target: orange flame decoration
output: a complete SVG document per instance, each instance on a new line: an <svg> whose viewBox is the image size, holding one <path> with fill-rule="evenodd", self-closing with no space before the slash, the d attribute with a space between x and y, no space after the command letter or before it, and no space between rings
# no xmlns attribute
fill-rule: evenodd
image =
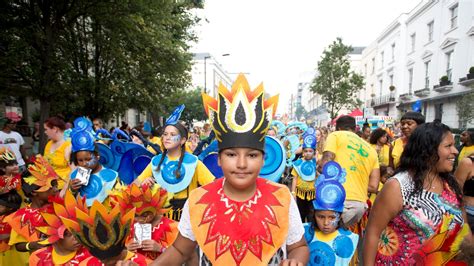
<svg viewBox="0 0 474 266"><path fill-rule="evenodd" d="M0 160L2 160L6 163L8 163L12 161L16 160L16 158L14 154L11 150L4 147L0 148Z"/></svg>
<svg viewBox="0 0 474 266"><path fill-rule="evenodd" d="M140 215L146 212L152 212L154 215L159 214L163 214L169 211L163 208L167 203L170 197L167 191L155 185L151 187L146 185L140 187L135 184L131 185L126 187L121 191L114 192L114 194L110 195L112 205L119 205L121 209L127 209L136 208L136 213Z"/></svg>
<svg viewBox="0 0 474 266"><path fill-rule="evenodd" d="M41 214L48 225L44 227L37 227L36 229L49 237L39 243L45 245L54 243L60 239L64 239L64 232L66 231L66 227L61 220L62 218L72 220L76 220L76 209L87 211L87 207L85 202L85 198L78 197L77 202L72 193L68 190L66 194L64 199L57 196L53 198L52 197L54 213L41 212Z"/></svg>
<svg viewBox="0 0 474 266"><path fill-rule="evenodd" d="M58 179L58 176L54 170L44 157L37 155L34 159L34 164L28 166L28 169L32 176L24 178L25 182L31 185L34 184L40 187L36 192L44 192L49 190L52 186L51 182Z"/></svg>
<svg viewBox="0 0 474 266"><path fill-rule="evenodd" d="M242 133L251 131L255 134L264 134L268 128L269 124L276 112L278 101L278 94L264 101L264 95L263 84L261 84L252 92L247 80L243 74L239 74L230 91L220 82L218 89L218 97L216 99L204 93L202 95L205 111L214 127L217 139L221 141L221 135L229 130L239 133ZM244 111L246 120L243 124L238 122L235 114L239 108ZM256 111L254 115L252 109ZM213 121L218 119L217 123ZM225 112L219 111L224 110Z"/></svg>
<svg viewBox="0 0 474 266"><path fill-rule="evenodd" d="M93 205L88 209L85 204L85 199L78 196L77 200L72 196L65 196L64 208L55 205L55 210L65 227L74 234L79 241L95 256L96 252L106 252L110 249L117 249L117 247L123 247L126 238L129 234L134 218L136 208L122 209L120 205L117 205L112 208L104 205L97 201L94 201ZM68 190L67 194L72 194Z"/></svg>

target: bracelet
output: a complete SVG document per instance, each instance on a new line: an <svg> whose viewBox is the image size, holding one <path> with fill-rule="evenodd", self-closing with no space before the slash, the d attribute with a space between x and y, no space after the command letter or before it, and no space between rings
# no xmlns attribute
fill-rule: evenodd
<svg viewBox="0 0 474 266"><path fill-rule="evenodd" d="M25 244L25 249L28 251L32 250L30 248L30 242L27 242L26 246Z"/></svg>
<svg viewBox="0 0 474 266"><path fill-rule="evenodd" d="M293 195L296 195L296 192L295 191L291 191L292 196Z"/></svg>

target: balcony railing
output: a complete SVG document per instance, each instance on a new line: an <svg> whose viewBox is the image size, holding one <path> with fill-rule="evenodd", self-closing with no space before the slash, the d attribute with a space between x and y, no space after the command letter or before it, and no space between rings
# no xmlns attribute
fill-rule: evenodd
<svg viewBox="0 0 474 266"><path fill-rule="evenodd" d="M414 91L414 94L419 97L425 97L429 95L430 93L430 89L428 88L424 88L419 90Z"/></svg>
<svg viewBox="0 0 474 266"><path fill-rule="evenodd" d="M378 106L387 104L395 102L395 97L394 93L390 93L390 94L383 95L378 97L374 97L374 98L370 100L370 106Z"/></svg>
<svg viewBox="0 0 474 266"><path fill-rule="evenodd" d="M411 93L403 93L405 94L400 94L399 97L402 101L406 101L412 99L412 97L413 97Z"/></svg>

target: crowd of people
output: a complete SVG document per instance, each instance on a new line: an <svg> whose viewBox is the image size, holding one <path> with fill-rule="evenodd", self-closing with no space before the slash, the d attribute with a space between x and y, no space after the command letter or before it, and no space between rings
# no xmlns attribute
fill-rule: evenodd
<svg viewBox="0 0 474 266"><path fill-rule="evenodd" d="M400 129L379 128L366 124L359 128L354 117L342 116L337 119L335 128L313 127L304 123L272 120L276 112L279 97L265 98L262 87L251 90L244 76L240 74L230 91L221 85L216 98L203 94L203 105L210 119L202 128L186 124L179 120L181 113L186 111L184 105L177 107L162 126L155 129L145 122L132 129L127 124L106 131L102 119L78 118L69 125L59 117L50 117L42 125L48 138L43 154L37 154L39 147L35 147L35 157L26 157L24 139L15 130L15 121L6 120L0 133L0 265L324 265L472 265L474 254L472 232L474 225L474 130L465 130L461 135L461 148L459 153L451 129L438 121L428 123L420 112L408 111L399 120ZM261 177L263 171L279 157L285 158L282 170L277 172L277 182ZM282 149L267 147L269 140L278 142ZM40 139L35 130L33 141Z"/></svg>

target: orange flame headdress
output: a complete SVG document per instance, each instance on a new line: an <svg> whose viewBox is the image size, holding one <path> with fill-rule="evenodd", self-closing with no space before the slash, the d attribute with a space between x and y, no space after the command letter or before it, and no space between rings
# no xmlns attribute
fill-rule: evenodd
<svg viewBox="0 0 474 266"><path fill-rule="evenodd" d="M255 90L251 91L248 82L243 74L239 74L230 91L221 83L218 89L218 95L217 100L206 94L202 93L203 102L206 113L209 117L212 126L215 133L218 144L220 150L233 147L245 147L264 150L264 138L272 119L275 114L278 102L278 94L264 101L264 92L262 83Z"/></svg>
<svg viewBox="0 0 474 266"><path fill-rule="evenodd" d="M11 163L17 160L14 154L11 150L4 147L3 147L1 148L0 149L0 160L7 164Z"/></svg>
<svg viewBox="0 0 474 266"><path fill-rule="evenodd" d="M44 192L49 190L52 186L52 181L58 179L58 176L54 170L49 164L45 158L38 154L34 159L34 164L28 166L28 169L31 175L30 177L24 178L25 182L30 185L36 185L40 187L40 188L34 191L38 192Z"/></svg>
<svg viewBox="0 0 474 266"><path fill-rule="evenodd" d="M84 200L78 196L77 200L71 196L66 197L64 206L67 211L75 209L75 219L59 215L62 222L67 229L74 234L77 239L87 248L92 255L102 260L106 258L114 257L118 255L123 251L127 237L130 233L134 218L135 212L135 208L126 209L122 209L120 205L117 205L112 208L104 205L96 200L90 208L85 207Z"/></svg>
<svg viewBox="0 0 474 266"><path fill-rule="evenodd" d="M122 191L118 191L111 195L111 201L112 205L119 205L121 209L129 209L136 208L136 214L140 215L148 211L153 213L154 215L159 214L164 214L169 210L162 208L166 205L168 198L168 192L165 190L155 185L155 186L150 187L146 185L140 187L135 184L131 185L126 187Z"/></svg>

